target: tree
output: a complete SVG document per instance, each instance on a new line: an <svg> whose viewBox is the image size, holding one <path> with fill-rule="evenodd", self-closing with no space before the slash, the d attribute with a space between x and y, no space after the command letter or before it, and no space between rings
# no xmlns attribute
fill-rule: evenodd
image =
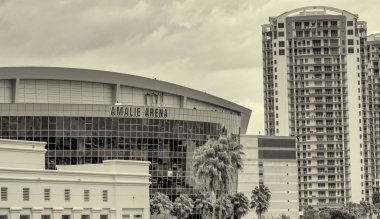
<svg viewBox="0 0 380 219"><path fill-rule="evenodd" d="M318 217L318 211L314 209L312 208L314 207L308 206L305 209L304 207L303 215L303 219L314 219Z"/></svg>
<svg viewBox="0 0 380 219"><path fill-rule="evenodd" d="M269 189L269 188L262 184L258 185L260 186L256 186L254 190L252 190L252 194L251 198L250 207L255 209L256 212L258 216L258 219L261 219L261 215L267 211L269 207L269 201L271 198L271 193Z"/></svg>
<svg viewBox="0 0 380 219"><path fill-rule="evenodd" d="M202 218L205 218L211 215L212 211L212 208L213 204L211 199L209 193L204 190L200 190L196 196L195 198L194 205L196 212L201 215Z"/></svg>
<svg viewBox="0 0 380 219"><path fill-rule="evenodd" d="M359 218L362 217L367 214L366 213L362 206L359 204L352 202L348 202L346 205L345 209L349 212L347 213L351 215L355 218Z"/></svg>
<svg viewBox="0 0 380 219"><path fill-rule="evenodd" d="M372 204L375 204L380 203L380 193L378 192L374 192L372 196Z"/></svg>
<svg viewBox="0 0 380 219"><path fill-rule="evenodd" d="M218 199L216 205L216 211L215 209L216 215L217 217L223 219L229 219L233 214L233 210L232 197L230 194L223 199Z"/></svg>
<svg viewBox="0 0 380 219"><path fill-rule="evenodd" d="M242 169L242 162L241 153L242 145L235 142L235 141L224 136L218 136L220 137L217 139L210 138L205 144L194 151L193 160L193 173L196 183L204 187L208 191L209 191L212 198L213 210L212 218L215 218L215 212L216 198L218 198L221 203L224 195L229 193L237 172ZM218 215L221 217L222 213L221 211ZM218 210L222 211L222 207Z"/></svg>
<svg viewBox="0 0 380 219"><path fill-rule="evenodd" d="M172 207L171 213L172 215L177 217L178 218L187 218L192 211L194 206L193 204L193 200L186 194L181 194L180 196L176 198L173 204L173 209Z"/></svg>
<svg viewBox="0 0 380 219"><path fill-rule="evenodd" d="M361 206L363 210L365 215L369 215L369 218L373 218L372 217L374 211L374 207L373 204L365 201L361 201L360 203L360 207Z"/></svg>
<svg viewBox="0 0 380 219"><path fill-rule="evenodd" d="M169 215L169 214L173 208L173 204L170 200L166 195L162 193L157 192L151 197L150 202L150 212L152 216L161 215Z"/></svg>
<svg viewBox="0 0 380 219"><path fill-rule="evenodd" d="M237 193L233 195L231 201L233 205L233 209L234 219L239 219L243 216L247 214L249 210L249 201L247 197L242 193Z"/></svg>

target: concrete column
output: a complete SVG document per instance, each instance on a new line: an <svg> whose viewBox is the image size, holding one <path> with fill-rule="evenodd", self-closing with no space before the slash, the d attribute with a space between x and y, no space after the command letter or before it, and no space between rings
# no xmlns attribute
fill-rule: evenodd
<svg viewBox="0 0 380 219"><path fill-rule="evenodd" d="M111 208L110 211L110 216L109 214L110 217L108 218L113 219L118 219L116 213L120 216L121 219L121 213L123 212L117 212L115 208Z"/></svg>
<svg viewBox="0 0 380 219"><path fill-rule="evenodd" d="M41 216L43 209L42 207L33 207L32 210L32 215L31 219L41 219Z"/></svg>
<svg viewBox="0 0 380 219"><path fill-rule="evenodd" d="M73 219L81 219L81 215L82 215L83 208L73 208L72 212L73 214Z"/></svg>
<svg viewBox="0 0 380 219"><path fill-rule="evenodd" d="M62 214L63 208L53 208L52 213L53 213L52 218L53 219L62 219Z"/></svg>
<svg viewBox="0 0 380 219"><path fill-rule="evenodd" d="M112 92L112 99L113 97L112 104L115 104L119 102L120 104L120 84L114 84L112 90L113 94Z"/></svg>
<svg viewBox="0 0 380 219"><path fill-rule="evenodd" d="M91 215L92 213L91 218L96 219L100 218L100 213L102 209L100 208L92 208L91 213Z"/></svg>
<svg viewBox="0 0 380 219"><path fill-rule="evenodd" d="M13 79L12 82L12 103L18 103L18 95L19 83L20 79L18 77L17 79Z"/></svg>
<svg viewBox="0 0 380 219"><path fill-rule="evenodd" d="M8 219L19 219L20 217L20 213L22 209L21 207L11 207L10 210L10 218Z"/></svg>

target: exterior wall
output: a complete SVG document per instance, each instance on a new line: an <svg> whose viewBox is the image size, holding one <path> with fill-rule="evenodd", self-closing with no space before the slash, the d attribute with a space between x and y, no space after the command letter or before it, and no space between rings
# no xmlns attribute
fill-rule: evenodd
<svg viewBox="0 0 380 219"><path fill-rule="evenodd" d="M283 213L293 218L298 218L299 203L298 200L298 179L296 153L295 139L290 137L270 137L246 135L242 135L240 143L244 146L244 151L245 155L243 159L244 165L244 171L239 174L238 183L238 192L242 192L250 199L252 190L261 183L269 187L272 194L269 210L264 216L269 216L278 217ZM256 218L257 216L253 208L244 218Z"/></svg>
<svg viewBox="0 0 380 219"><path fill-rule="evenodd" d="M0 80L0 103L11 103L12 101L12 87L11 80Z"/></svg>
<svg viewBox="0 0 380 219"><path fill-rule="evenodd" d="M11 219L18 219L20 215L29 215L33 218L40 218L40 215L49 215L53 218L61 218L61 215L70 215L71 218L78 219L83 215L88 215L92 218L98 218L102 215L108 215L108 218L113 219L122 218L122 215L131 215L131 219L135 215L141 215L143 219L149 218L149 162L129 161L110 161L97 165L66 166L57 170L47 170L35 168L31 169L27 167L21 168L15 168L5 167L1 163L0 172L0 188L8 188L5 196L2 192L2 198L0 202L0 215L9 215ZM43 158L43 143L27 142L22 142L5 140L0 140L0 157L10 156L2 151L7 151L12 146L24 145L23 150L13 154L13 157L19 156L27 160L36 153L42 155L39 157ZM89 198L85 200L84 190L89 190ZM66 200L65 190L70 190L70 194ZM24 189L29 189L29 195L24 194ZM45 193L45 189L50 189L49 194Z"/></svg>

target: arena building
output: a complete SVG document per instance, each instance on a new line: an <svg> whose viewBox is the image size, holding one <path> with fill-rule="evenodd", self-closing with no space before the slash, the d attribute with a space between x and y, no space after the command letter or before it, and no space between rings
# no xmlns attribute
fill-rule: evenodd
<svg viewBox="0 0 380 219"><path fill-rule="evenodd" d="M217 136L224 130L229 135L238 136L246 132L251 112L250 110L226 100L198 91L181 86L157 80L126 74L103 71L68 68L44 67L6 67L0 69L0 138L47 142L46 167L52 169L56 165L95 164L110 159L150 161L151 186L150 193L160 191L173 198L181 193L193 194L193 184L191 177L191 159L194 149L205 142L210 136Z"/></svg>

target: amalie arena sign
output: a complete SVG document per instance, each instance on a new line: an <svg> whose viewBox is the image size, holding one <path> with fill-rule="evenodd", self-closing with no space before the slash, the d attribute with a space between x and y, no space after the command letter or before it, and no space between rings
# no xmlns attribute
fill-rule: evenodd
<svg viewBox="0 0 380 219"><path fill-rule="evenodd" d="M141 107L121 106L112 106L111 108L110 115L113 116L117 117L136 118L167 118L168 116L168 109L164 108L150 107Z"/></svg>

